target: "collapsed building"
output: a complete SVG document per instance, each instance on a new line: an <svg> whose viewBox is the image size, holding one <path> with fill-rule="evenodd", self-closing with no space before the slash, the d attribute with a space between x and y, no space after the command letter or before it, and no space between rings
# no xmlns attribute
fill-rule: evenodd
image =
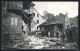
<svg viewBox="0 0 80 51"><path fill-rule="evenodd" d="M18 42L23 40L21 39L25 37L21 36L23 35L22 32L22 26L25 27L26 31L26 33L27 35L30 30L31 32L31 20L32 20L34 16L32 15L35 13L31 12L34 10L30 8L32 8L35 4L31 2L33 1L2 1L2 46L13 46L13 44L17 44L14 42ZM24 36L25 36L25 35L24 34Z"/></svg>

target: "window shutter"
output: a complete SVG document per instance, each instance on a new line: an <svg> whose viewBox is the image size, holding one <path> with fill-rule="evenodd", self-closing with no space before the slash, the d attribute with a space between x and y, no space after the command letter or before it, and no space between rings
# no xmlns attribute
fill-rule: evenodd
<svg viewBox="0 0 80 51"><path fill-rule="evenodd" d="M11 25L14 25L14 18L11 18Z"/></svg>
<svg viewBox="0 0 80 51"><path fill-rule="evenodd" d="M17 25L17 18L15 18L15 25Z"/></svg>

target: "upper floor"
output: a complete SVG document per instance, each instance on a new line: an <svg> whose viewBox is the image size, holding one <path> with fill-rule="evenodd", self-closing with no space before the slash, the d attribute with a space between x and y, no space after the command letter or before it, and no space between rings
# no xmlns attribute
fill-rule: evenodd
<svg viewBox="0 0 80 51"><path fill-rule="evenodd" d="M7 13L10 12L18 14L22 16L23 18L21 19L26 20L31 20L33 17L33 11L32 6L33 8L35 4L33 3L31 2L33 1L24 1L26 2L22 1L2 1L2 17L5 16L6 18Z"/></svg>
<svg viewBox="0 0 80 51"><path fill-rule="evenodd" d="M40 24L44 22L45 20L43 18L35 8L33 6L34 10L34 16L33 20L36 24Z"/></svg>

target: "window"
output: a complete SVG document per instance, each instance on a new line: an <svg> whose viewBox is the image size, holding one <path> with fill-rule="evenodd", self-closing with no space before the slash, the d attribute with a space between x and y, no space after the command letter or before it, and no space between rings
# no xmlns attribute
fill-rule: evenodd
<svg viewBox="0 0 80 51"><path fill-rule="evenodd" d="M37 14L37 17L39 17L39 14Z"/></svg>
<svg viewBox="0 0 80 51"><path fill-rule="evenodd" d="M11 18L11 25L17 25L17 18Z"/></svg>
<svg viewBox="0 0 80 51"><path fill-rule="evenodd" d="M38 27L37 28L38 30Z"/></svg>
<svg viewBox="0 0 80 51"><path fill-rule="evenodd" d="M37 20L37 23L39 23L39 20Z"/></svg>
<svg viewBox="0 0 80 51"><path fill-rule="evenodd" d="M15 18L15 25L17 25L17 18Z"/></svg>
<svg viewBox="0 0 80 51"><path fill-rule="evenodd" d="M35 13L33 13L34 18L35 17Z"/></svg>
<svg viewBox="0 0 80 51"><path fill-rule="evenodd" d="M14 18L11 18L11 25L14 25Z"/></svg>
<svg viewBox="0 0 80 51"><path fill-rule="evenodd" d="M40 30L40 27L37 27L37 30Z"/></svg>

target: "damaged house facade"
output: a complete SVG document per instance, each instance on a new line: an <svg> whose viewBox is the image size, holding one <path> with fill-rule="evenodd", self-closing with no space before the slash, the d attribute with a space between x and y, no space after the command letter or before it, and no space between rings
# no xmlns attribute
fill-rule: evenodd
<svg viewBox="0 0 80 51"><path fill-rule="evenodd" d="M31 31L41 30L40 29L38 26L46 21L46 20L43 19L43 18L33 6L34 17L31 23Z"/></svg>
<svg viewBox="0 0 80 51"><path fill-rule="evenodd" d="M44 35L42 32L42 36L48 36L48 32L50 32L50 37L53 37L57 36L57 33L54 33L57 31L64 32L64 30L67 26L68 24L68 16L66 12L66 15L65 15L61 13L60 14L55 16L51 18L48 18L46 23L45 21L43 24L39 25L40 29L41 30L45 32Z"/></svg>
<svg viewBox="0 0 80 51"><path fill-rule="evenodd" d="M31 27L30 29L31 25L31 21L33 18L33 12L29 10L31 10L31 6L32 7L36 4L34 4L30 1L2 1L2 46L8 46L6 45L10 46L8 45L13 46L11 45L15 43L13 42L19 42L23 37L22 38L23 33L22 35L22 29L23 31L22 27L23 25L23 29L24 27L27 35L30 30L31 32ZM20 40L20 38L21 38L21 39Z"/></svg>

